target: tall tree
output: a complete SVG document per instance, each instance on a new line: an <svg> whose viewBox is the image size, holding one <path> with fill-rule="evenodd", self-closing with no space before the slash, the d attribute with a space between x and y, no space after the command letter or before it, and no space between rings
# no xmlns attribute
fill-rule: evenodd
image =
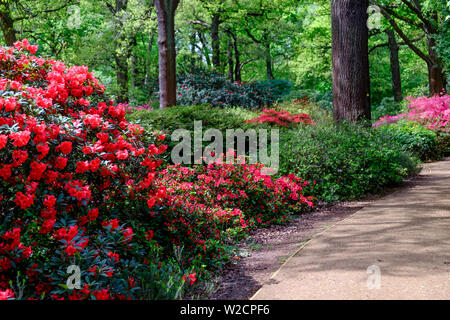
<svg viewBox="0 0 450 320"><path fill-rule="evenodd" d="M444 70L444 63L436 51L437 44L436 40L439 36L441 32L442 20L446 18L441 16L444 10L437 10L445 5L445 1L439 0L434 1L426 0L403 0L389 1L381 0L376 2L381 8L383 14L397 34L410 48L415 53L426 62L428 68L429 90L430 95L438 94L446 89L446 76ZM411 40L406 31L401 27L400 22L411 28L421 31L425 35L426 43L426 51L423 50Z"/></svg>
<svg viewBox="0 0 450 320"><path fill-rule="evenodd" d="M368 0L332 0L331 4L332 24L332 35L333 97L334 115L335 121L339 123L345 120L354 122L371 118L370 101L370 88L368 50L368 31L367 24L368 16L367 12L368 4Z"/></svg>
<svg viewBox="0 0 450 320"><path fill-rule="evenodd" d="M392 85L394 97L394 101L399 102L403 100L401 80L400 66L399 59L399 46L396 39L395 34L393 30L387 29L386 33L388 37L388 43L390 54L390 62L392 81Z"/></svg>
<svg viewBox="0 0 450 320"><path fill-rule="evenodd" d="M160 97L160 109L170 106L176 105L176 59L175 36L175 12L180 0L155 0L155 4L158 21L158 35L159 57L159 75Z"/></svg>

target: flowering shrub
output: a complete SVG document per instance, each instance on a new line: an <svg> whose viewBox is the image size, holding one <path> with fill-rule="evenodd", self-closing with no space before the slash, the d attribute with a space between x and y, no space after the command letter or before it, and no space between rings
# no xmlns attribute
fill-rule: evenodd
<svg viewBox="0 0 450 320"><path fill-rule="evenodd" d="M150 111L155 109L154 108L153 105L149 104L142 105L134 107L127 105L129 104L124 104L125 108L127 112L127 114L131 114L137 111L144 110Z"/></svg>
<svg viewBox="0 0 450 320"><path fill-rule="evenodd" d="M232 82L226 79L223 75L214 72L197 70L192 73L179 75L177 81L178 85L177 94L177 103L181 105L189 105L208 104L214 107L230 107L235 106L252 109L260 109L266 106L270 106L275 102L276 98L272 92L272 88L266 86L262 83L248 83Z"/></svg>
<svg viewBox="0 0 450 320"><path fill-rule="evenodd" d="M168 219L162 223L167 227L166 232L170 234L167 240L175 241L176 245L184 244L190 255L201 255L203 261L210 261L214 265L232 258L223 247L227 245L227 239L237 236L243 237L251 227L285 222L290 214L304 212L313 207L315 198L309 195L314 184L292 175L275 178L263 174L261 165L235 165L217 161L206 165L197 165L191 168L174 165L166 168L157 180L157 185L163 185L167 187L167 211L162 219Z"/></svg>
<svg viewBox="0 0 450 320"><path fill-rule="evenodd" d="M271 109L265 109L259 117L245 121L251 123L251 122L266 123L273 125L277 125L285 127L300 123L307 124L316 124L310 117L308 114L304 113L293 115L287 111L279 111Z"/></svg>
<svg viewBox="0 0 450 320"><path fill-rule="evenodd" d="M167 147L164 143L165 136L157 132L145 131L141 126L125 121L126 106L104 101L104 88L86 67L66 67L62 62L34 56L37 48L24 39L10 48L0 48L0 299L169 299L182 297L184 291L199 279L205 269L234 258L229 239L257 225L284 221L289 213L303 211L312 206L313 198L304 195L309 193L310 184L294 176L283 177L276 180L261 174L259 166L232 166L217 164L192 168L170 167L161 171L162 156ZM69 266L77 267L80 272L80 287L68 286Z"/></svg>
<svg viewBox="0 0 450 320"><path fill-rule="evenodd" d="M428 128L436 131L449 132L450 130L450 95L437 95L430 98L426 97L413 98L411 97L406 99L409 101L409 109L408 118L421 124Z"/></svg>
<svg viewBox="0 0 450 320"><path fill-rule="evenodd" d="M430 97L420 97L416 98L410 97L406 99L409 101L408 112L393 116L386 116L381 118L373 124L373 127L379 127L383 125L387 125L399 122L399 120L409 120L417 123L430 130L433 130L437 136L438 151L433 147L428 150L424 149L425 145L421 144L419 155L422 159L427 159L438 158L443 155L450 153L450 95L441 94ZM412 148L418 151L417 144ZM413 140L421 140L420 136Z"/></svg>
<svg viewBox="0 0 450 320"><path fill-rule="evenodd" d="M399 183L407 176L416 172L417 161L408 153L403 151L397 139L393 139L390 133L380 130L368 130L361 126L349 124L336 126L320 123L314 126L303 126L301 130L291 129L285 130L280 136L280 174L288 174L292 173L311 181L316 179L317 183L312 194L322 201L329 203L349 199L356 199L365 194L380 191L386 186Z"/></svg>
<svg viewBox="0 0 450 320"><path fill-rule="evenodd" d="M167 149L162 143L162 136L152 132L146 133L140 126L126 122L124 106L101 102L104 89L86 67L67 67L61 62L33 56L37 49L25 40L9 48L0 48L0 299L24 298L83 299L135 298L146 294L157 298L162 292L171 293L161 282L169 275L174 278L167 283L174 283L172 291L178 292L185 282L182 277L192 271L179 269L168 261L159 262L160 247L148 234L150 212L156 212L166 196L165 187L155 188L153 181L161 161L157 157ZM72 264L80 267L83 284L82 289L74 290L65 286L68 275L65 269ZM144 278L153 269L149 279ZM151 283L153 288L146 288Z"/></svg>
<svg viewBox="0 0 450 320"><path fill-rule="evenodd" d="M439 159L443 154L443 150L439 149L437 133L434 131L423 126L416 122L412 121L402 120L390 125L379 126L378 130L383 131L393 138L397 142L401 149L412 154L422 160L430 160Z"/></svg>
<svg viewBox="0 0 450 320"><path fill-rule="evenodd" d="M378 127L384 125L388 125L393 123L397 123L399 120L406 119L404 118L408 115L406 113L403 113L393 116L387 115L383 117L380 117L379 120L374 123L373 123L372 127Z"/></svg>
<svg viewBox="0 0 450 320"><path fill-rule="evenodd" d="M420 97L416 98L410 97L406 98L409 102L408 109L409 109L407 113L403 113L393 116L386 115L373 124L374 128L386 124L394 123L402 119L408 119L419 123L432 130L444 132L450 132L450 96L441 94L442 95L436 95L432 97Z"/></svg>

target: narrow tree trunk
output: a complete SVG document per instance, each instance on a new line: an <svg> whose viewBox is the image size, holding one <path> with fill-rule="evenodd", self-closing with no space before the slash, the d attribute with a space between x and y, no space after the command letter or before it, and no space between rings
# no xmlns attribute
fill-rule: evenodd
<svg viewBox="0 0 450 320"><path fill-rule="evenodd" d="M9 12L9 7L7 3L3 5L7 7L5 7L5 11L1 10L0 11L0 27L2 30L3 35L5 42L7 46L13 46L13 45L17 40L16 32L14 28L14 22Z"/></svg>
<svg viewBox="0 0 450 320"><path fill-rule="evenodd" d="M434 61L429 64L428 63L429 81L429 92L430 96L436 95L445 92L446 90L447 83L446 82L446 78L440 61Z"/></svg>
<svg viewBox="0 0 450 320"><path fill-rule="evenodd" d="M429 78L429 92L430 96L442 93L446 88L446 78L443 70L443 66L442 62L437 53L435 49L436 43L435 38L431 35L427 35L427 43L429 56L429 60L427 63Z"/></svg>
<svg viewBox="0 0 450 320"><path fill-rule="evenodd" d="M131 84L132 88L134 88L137 86L139 74L139 61L135 54L133 53L132 52L131 59L131 77L132 75Z"/></svg>
<svg viewBox="0 0 450 320"><path fill-rule="evenodd" d="M267 76L268 80L272 80L274 79L273 70L273 65L271 53L270 48L270 43L267 43L265 49L265 54L266 66Z"/></svg>
<svg viewBox="0 0 450 320"><path fill-rule="evenodd" d="M190 61L192 69L194 66L195 68L195 60L196 55L195 48L196 48L197 36L196 30L193 30L191 34L190 41L191 50L191 54Z"/></svg>
<svg viewBox="0 0 450 320"><path fill-rule="evenodd" d="M150 78L150 63L151 63L150 59L153 46L154 36L154 32L152 32L148 45L147 52L147 56L145 60L145 82L144 82L146 87L148 86Z"/></svg>
<svg viewBox="0 0 450 320"><path fill-rule="evenodd" d="M332 10L332 34L333 94L334 117L336 122L339 123L346 120L354 122L371 118L370 101L370 87L369 70L368 47L368 29L366 24L368 17L367 11L368 5L368 0L332 0L331 4Z"/></svg>
<svg viewBox="0 0 450 320"><path fill-rule="evenodd" d="M175 11L179 3L179 0L155 0L155 3L158 20L158 35L159 57L159 73L160 95L160 108L162 109L166 107L176 105L176 62L175 39L175 31L174 20Z"/></svg>
<svg viewBox="0 0 450 320"><path fill-rule="evenodd" d="M118 102L127 102L128 100L128 61L127 57L120 53L116 53L115 57L116 65L116 71L117 83L119 87Z"/></svg>
<svg viewBox="0 0 450 320"><path fill-rule="evenodd" d="M398 51L399 53L399 47L393 30L388 30L386 31L388 38L388 42L390 53L390 62L392 81L392 85L394 97L394 101L399 102L403 100L402 90L401 77L399 59Z"/></svg>
<svg viewBox="0 0 450 320"><path fill-rule="evenodd" d="M425 22L423 26L426 34L427 45L428 49L429 61L427 61L427 65L429 74L429 92L430 96L442 93L446 90L446 77L444 72L443 63L436 51L436 43L435 30ZM436 10L432 14L434 21L438 21L438 14Z"/></svg>
<svg viewBox="0 0 450 320"><path fill-rule="evenodd" d="M218 14L214 14L211 21L211 28L210 33L211 31L212 49L212 60L213 66L216 71L220 71L220 48L219 33L220 19L220 15Z"/></svg>
<svg viewBox="0 0 450 320"><path fill-rule="evenodd" d="M234 80L234 70L233 53L233 49L231 33L232 32L228 31L228 43L227 50L228 68L228 76L229 80L233 82Z"/></svg>
<svg viewBox="0 0 450 320"><path fill-rule="evenodd" d="M211 66L211 62L210 58L207 44L203 34L199 32L198 34L201 44L202 44L203 54L204 55L207 66L209 69Z"/></svg>
<svg viewBox="0 0 450 320"><path fill-rule="evenodd" d="M242 81L241 76L241 71L240 54L238 46L237 39L236 35L232 32L230 32L231 35L233 39L233 43L235 60L234 80L240 82Z"/></svg>
<svg viewBox="0 0 450 320"><path fill-rule="evenodd" d="M270 42L268 39L267 31L265 29L264 31L262 41L262 42L264 46L264 51L266 66L266 71L268 80L272 80L274 79L273 72L273 64L272 59L270 46Z"/></svg>

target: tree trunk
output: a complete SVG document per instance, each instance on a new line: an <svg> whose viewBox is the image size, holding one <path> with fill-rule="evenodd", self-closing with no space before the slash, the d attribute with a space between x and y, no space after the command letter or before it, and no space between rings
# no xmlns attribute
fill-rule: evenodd
<svg viewBox="0 0 450 320"><path fill-rule="evenodd" d="M429 61L427 61L428 72L429 76L429 92L430 96L436 95L441 93L446 90L446 78L443 70L443 66L442 62L437 53L435 49L436 43L435 38L431 35L427 35L427 42L429 57Z"/></svg>
<svg viewBox="0 0 450 320"><path fill-rule="evenodd" d="M127 102L128 100L128 60L127 56L120 52L116 52L115 55L116 67L116 71L117 83L119 87L118 102ZM119 50L121 49L117 49L115 50Z"/></svg>
<svg viewBox="0 0 450 320"><path fill-rule="evenodd" d="M273 66L270 48L270 43L267 43L265 49L265 54L266 66L267 76L268 80L272 80L274 79L273 70Z"/></svg>
<svg viewBox="0 0 450 320"><path fill-rule="evenodd" d="M370 103L370 85L369 70L368 47L368 29L366 23L368 19L367 9L368 7L368 0L332 0L331 4L332 10L332 57L333 73L332 77L333 85L333 96L334 118L337 123L347 120L354 122L362 120L370 120L371 116Z"/></svg>
<svg viewBox="0 0 450 320"><path fill-rule="evenodd" d="M262 41L264 45L264 51L266 66L266 71L268 80L272 80L274 79L273 72L273 63L272 59L270 46L270 42L268 39L267 31L265 30L264 29L263 37Z"/></svg>
<svg viewBox="0 0 450 320"><path fill-rule="evenodd" d="M14 28L14 22L10 15L8 3L4 4L5 8L5 11L1 10L0 11L0 27L1 27L4 39L7 46L13 46L13 45L17 40L16 32Z"/></svg>
<svg viewBox="0 0 450 320"><path fill-rule="evenodd" d="M220 15L216 13L216 14L213 15L211 22L211 28L212 52L212 61L214 69L218 72L220 69L220 48L219 33L220 19Z"/></svg>
<svg viewBox="0 0 450 320"><path fill-rule="evenodd" d="M233 43L235 60L234 80L238 82L240 82L242 81L241 76L241 71L240 54L237 42L237 38L235 34L232 32L230 32L231 35L233 39Z"/></svg>
<svg viewBox="0 0 450 320"><path fill-rule="evenodd" d="M150 69L151 59L150 61L153 44L154 38L154 32L152 32L148 45L147 51L147 55L145 61L145 82L144 82L146 87L148 86L150 78Z"/></svg>
<svg viewBox="0 0 450 320"><path fill-rule="evenodd" d="M179 0L155 0L155 3L158 20L158 35L159 57L159 73L160 95L160 109L170 106L176 105L176 61L175 38L175 32L174 21L175 11L179 3Z"/></svg>
<svg viewBox="0 0 450 320"><path fill-rule="evenodd" d="M191 53L190 60L191 68L194 68L196 63L195 64L196 50L195 52L197 39L197 34L196 30L193 30L191 34L190 39Z"/></svg>
<svg viewBox="0 0 450 320"><path fill-rule="evenodd" d="M211 63L209 53L208 47L205 39L203 34L199 32L198 34L200 41L202 45L202 49L208 69L211 67Z"/></svg>
<svg viewBox="0 0 450 320"><path fill-rule="evenodd" d="M392 85L394 97L394 101L399 102L403 100L402 90L401 77L399 59L398 53L399 51L399 47L393 30L388 30L386 31L388 38L388 42L390 53L390 63L392 79Z"/></svg>
<svg viewBox="0 0 450 320"><path fill-rule="evenodd" d="M440 61L435 61L429 64L428 63L429 81L429 90L430 96L436 95L442 93L446 91L446 85L447 87L446 78L443 69L442 64L441 66Z"/></svg>
<svg viewBox="0 0 450 320"><path fill-rule="evenodd" d="M429 75L429 92L430 96L431 96L445 92L447 83L442 61L438 55L435 49L436 45L436 41L435 34L436 30L429 25L425 23L423 25L426 35L429 59L427 62L428 71ZM434 21L438 21L438 14L435 10L432 15Z"/></svg>
<svg viewBox="0 0 450 320"><path fill-rule="evenodd" d="M234 80L234 70L233 53L233 49L231 33L232 32L228 31L228 45L227 49L228 67L228 76L229 80L233 82Z"/></svg>

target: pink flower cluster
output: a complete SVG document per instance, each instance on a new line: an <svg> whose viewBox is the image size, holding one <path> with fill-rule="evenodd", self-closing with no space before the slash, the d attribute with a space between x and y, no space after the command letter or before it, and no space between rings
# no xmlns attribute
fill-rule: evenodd
<svg viewBox="0 0 450 320"><path fill-rule="evenodd" d="M419 98L408 97L409 104L407 113L403 113L393 116L386 115L373 124L373 127L377 127L386 124L394 123L402 119L406 119L417 122L426 127L432 130L437 131L450 132L450 95L440 94L442 95L436 95L432 97L417 97Z"/></svg>

